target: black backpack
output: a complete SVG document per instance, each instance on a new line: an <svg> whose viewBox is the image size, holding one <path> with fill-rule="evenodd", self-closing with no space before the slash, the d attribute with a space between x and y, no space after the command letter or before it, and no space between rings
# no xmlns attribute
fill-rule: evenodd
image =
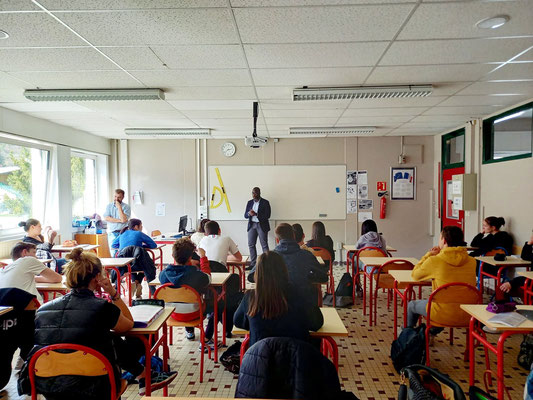
<svg viewBox="0 0 533 400"><path fill-rule="evenodd" d="M353 305L353 282L352 277L350 273L344 273L341 278L335 291L336 302L335 307L348 307ZM330 294L325 294L323 300L323 305L328 306L333 306L333 296Z"/></svg>
<svg viewBox="0 0 533 400"><path fill-rule="evenodd" d="M238 375L240 370L240 358L241 342L236 340L221 356L220 361L224 368L234 374Z"/></svg>
<svg viewBox="0 0 533 400"><path fill-rule="evenodd" d="M393 341L391 348L391 358L396 371L399 372L405 367L415 364L425 364L425 333L426 325L422 324L415 328L404 328L398 338Z"/></svg>
<svg viewBox="0 0 533 400"><path fill-rule="evenodd" d="M533 362L533 335L531 334L524 335L523 340L520 345L520 349L519 353L517 357L517 361L520 366L528 371L530 370Z"/></svg>

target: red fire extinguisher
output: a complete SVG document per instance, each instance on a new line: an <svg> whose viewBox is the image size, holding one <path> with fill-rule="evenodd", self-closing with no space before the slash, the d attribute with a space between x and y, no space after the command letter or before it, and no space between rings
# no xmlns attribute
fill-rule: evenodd
<svg viewBox="0 0 533 400"><path fill-rule="evenodd" d="M384 219L386 216L386 198L387 192L380 192L382 193L378 193L378 195L380 198L380 219Z"/></svg>

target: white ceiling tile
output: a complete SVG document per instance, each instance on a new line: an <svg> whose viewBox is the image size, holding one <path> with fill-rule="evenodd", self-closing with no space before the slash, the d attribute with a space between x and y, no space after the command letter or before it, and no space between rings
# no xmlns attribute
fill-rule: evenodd
<svg viewBox="0 0 533 400"><path fill-rule="evenodd" d="M2 0L0 3L0 11L34 11L41 9L35 5L27 0Z"/></svg>
<svg viewBox="0 0 533 400"><path fill-rule="evenodd" d="M197 125L186 118L166 119L142 118L131 118L130 116L126 116L123 118L115 117L115 119L122 122L130 127L145 128L155 127L160 128L182 128L197 127Z"/></svg>
<svg viewBox="0 0 533 400"><path fill-rule="evenodd" d="M345 126L354 125L358 126L367 125L376 126L374 125L387 126L395 126L401 123L409 121L413 116L404 115L406 116L363 116L351 117L353 116L345 117L344 116L338 121L337 125Z"/></svg>
<svg viewBox="0 0 533 400"><path fill-rule="evenodd" d="M287 87L275 86L256 86L256 89L258 97L261 101L274 100L292 100L292 91L294 88L294 86Z"/></svg>
<svg viewBox="0 0 533 400"><path fill-rule="evenodd" d="M236 110L182 110L181 112L186 116L192 119L197 118L206 119L229 118L250 118L252 114L251 108L249 106L248 109Z"/></svg>
<svg viewBox="0 0 533 400"><path fill-rule="evenodd" d="M247 69L218 69L216 70L175 70L153 71L130 71L136 78L140 80L146 85L150 87L155 87L164 88L174 86L247 86L252 84Z"/></svg>
<svg viewBox="0 0 533 400"><path fill-rule="evenodd" d="M476 82L462 90L457 94L460 96L464 95L499 94L516 94L533 96L533 81L523 81L519 82Z"/></svg>
<svg viewBox="0 0 533 400"><path fill-rule="evenodd" d="M436 128L432 129L430 128L416 129L412 129L406 128L408 129L396 129L387 134L387 136L433 136L441 133L444 131L440 128Z"/></svg>
<svg viewBox="0 0 533 400"><path fill-rule="evenodd" d="M433 91L432 96L446 96L453 95L473 82L460 82L458 83L438 83L433 86Z"/></svg>
<svg viewBox="0 0 533 400"><path fill-rule="evenodd" d="M237 43L237 36L230 13L228 9L174 9L122 12L96 12L66 13L61 15L61 19L93 44L103 46L153 45L214 44Z"/></svg>
<svg viewBox="0 0 533 400"><path fill-rule="evenodd" d="M9 39L0 41L0 48L5 47L28 47L33 46L37 47L56 46L76 46L87 45L84 42L50 16L44 13L0 13L0 28L10 35Z"/></svg>
<svg viewBox="0 0 533 400"><path fill-rule="evenodd" d="M255 94L252 86L212 87L167 87L165 90L165 98L168 100L203 100L201 99L210 100L222 100L226 99L231 100L243 100L255 98Z"/></svg>
<svg viewBox="0 0 533 400"><path fill-rule="evenodd" d="M418 7L399 35L399 40L408 39L456 38L475 37L497 37L531 34L531 24L533 20L533 8L530 0L518 0L503 2L451 2L435 4L423 4ZM479 29L474 25L480 20L502 14L510 16L510 21L498 29Z"/></svg>
<svg viewBox="0 0 533 400"><path fill-rule="evenodd" d="M332 117L337 118L341 116L343 109L318 109L296 110L287 109L283 110L279 110L263 109L263 114L268 118L292 118L290 117L298 118L305 117L309 118L326 117Z"/></svg>
<svg viewBox="0 0 533 400"><path fill-rule="evenodd" d="M296 44L259 44L245 45L245 50L248 61L251 68L283 68L306 67L343 67L366 66L373 66L378 60L387 46L388 42L374 42L370 43L322 43L308 44L304 43Z"/></svg>
<svg viewBox="0 0 533 400"><path fill-rule="evenodd" d="M8 48L0 49L0 68L4 71L67 71L90 70L117 70L116 66L95 50L89 47L82 48L46 48L24 49L10 49Z"/></svg>
<svg viewBox="0 0 533 400"><path fill-rule="evenodd" d="M165 69L164 63L151 51L149 47L99 47L100 50L123 68L129 70L161 70Z"/></svg>
<svg viewBox="0 0 533 400"><path fill-rule="evenodd" d="M233 68L247 68L246 62L240 45L201 45L197 46L153 46L152 49L159 58L171 69L185 69L189 68L193 69L198 68L202 69Z"/></svg>
<svg viewBox="0 0 533 400"><path fill-rule="evenodd" d="M440 96L427 96L429 97L413 98L402 98L380 99L361 99L353 100L350 105L350 108L377 108L384 107L382 108L397 107L410 107L433 106L439 103L447 97Z"/></svg>
<svg viewBox="0 0 533 400"><path fill-rule="evenodd" d="M483 80L508 80L533 79L533 62L521 62L519 63L510 63L506 64L502 67L487 75ZM494 66L495 68L498 66Z"/></svg>
<svg viewBox="0 0 533 400"><path fill-rule="evenodd" d="M526 52L514 60L512 61L533 61L533 47Z"/></svg>
<svg viewBox="0 0 533 400"><path fill-rule="evenodd" d="M354 68L322 68L290 69L252 69L252 73L255 84L259 86L323 86L330 85L334 86L345 85L361 85L372 68L366 67L356 67Z"/></svg>
<svg viewBox="0 0 533 400"><path fill-rule="evenodd" d="M280 118L269 117L265 119L268 126L273 125L280 125L303 126L333 126L337 120L337 117L321 117L313 118L309 117L301 118L303 117Z"/></svg>
<svg viewBox="0 0 533 400"><path fill-rule="evenodd" d="M0 72L0 88L5 89L11 88L13 89L24 89L31 88L34 86L33 85L10 74L2 72Z"/></svg>
<svg viewBox="0 0 533 400"><path fill-rule="evenodd" d="M401 125L401 128L405 129L410 128L421 128L446 129L452 128L462 124L463 123L459 123L447 121L433 121L431 122L409 122Z"/></svg>
<svg viewBox="0 0 533 400"><path fill-rule="evenodd" d="M434 124L452 124L459 125L464 124L471 120L471 118L463 115L454 115L456 116L448 115L444 116L428 115L418 116L409 121L411 123L418 123L431 125Z"/></svg>
<svg viewBox="0 0 533 400"><path fill-rule="evenodd" d="M253 101L255 101L251 99L249 100L202 100L180 101L173 101L175 100L168 101L172 106L179 110L184 110L182 111L191 110L248 110L252 111L253 107Z"/></svg>
<svg viewBox="0 0 533 400"><path fill-rule="evenodd" d="M349 108L344 112L343 117L351 117L390 116L413 116L418 115L428 109L427 107L398 107L394 108L377 108L375 109L371 108L359 109Z"/></svg>
<svg viewBox="0 0 533 400"><path fill-rule="evenodd" d="M250 133L253 129L253 122L252 113L250 110L250 117L246 118L191 118L191 120L201 126L212 127L222 126L231 127L240 127L244 129L250 129ZM258 127L263 125L258 122Z"/></svg>
<svg viewBox="0 0 533 400"><path fill-rule="evenodd" d="M3 103L2 106L3 107L11 109L22 112L71 112L69 111L78 112L85 112L89 113L92 111L80 105L71 102L30 102L28 103Z"/></svg>
<svg viewBox="0 0 533 400"><path fill-rule="evenodd" d="M475 81L479 79L490 71L495 68L495 65L485 64L457 64L453 65L438 65L416 66L403 66L377 67L373 72L365 84L376 84L380 85L391 84L406 84L450 82Z"/></svg>
<svg viewBox="0 0 533 400"><path fill-rule="evenodd" d="M381 61L379 65L436 65L440 64L469 63L503 62L507 61L525 49L533 44L533 38L507 38L503 39L480 39L446 40L408 41L397 41L393 43Z"/></svg>
<svg viewBox="0 0 533 400"><path fill-rule="evenodd" d="M2 103L19 103L30 102L31 100L26 99L23 94L24 90L17 88L5 89L1 88L0 91L0 108L2 105ZM2 87L1 81L0 77L0 87Z"/></svg>
<svg viewBox="0 0 533 400"><path fill-rule="evenodd" d="M451 107L443 107L439 106L428 109L423 115L439 116L440 115L460 115L474 117L480 117L491 114L497 111L502 107L498 106L489 106L473 106Z"/></svg>
<svg viewBox="0 0 533 400"><path fill-rule="evenodd" d="M156 111L175 111L173 107L163 100L131 100L127 101L90 101L76 102L76 103L94 111L103 112L123 112L144 113Z"/></svg>
<svg viewBox="0 0 533 400"><path fill-rule="evenodd" d="M54 121L58 121L60 124L63 121L77 122L82 120L87 121L93 121L106 116L104 116L98 113L89 110L85 111L48 111L26 112L31 115L39 118Z"/></svg>
<svg viewBox="0 0 533 400"><path fill-rule="evenodd" d="M234 13L243 43L284 43L337 42L383 40L391 40L396 33L412 8L412 5L384 5L379 7L369 6L316 7L242 8L234 9Z"/></svg>
<svg viewBox="0 0 533 400"><path fill-rule="evenodd" d="M349 100L331 101L299 101L295 102L291 100L266 100L260 102L260 109L281 110L297 110L320 109L338 109L343 110L347 107L350 102Z"/></svg>
<svg viewBox="0 0 533 400"><path fill-rule="evenodd" d="M40 88L67 89L82 88L86 89L97 88L127 88L142 87L138 82L122 71L89 71L65 72L12 72L11 75L29 82Z"/></svg>
<svg viewBox="0 0 533 400"><path fill-rule="evenodd" d="M509 96L499 96L482 95L478 96L454 96L447 99L438 105L443 107L452 106L497 106L504 107L504 106L520 102L526 98L526 96L515 95Z"/></svg>
<svg viewBox="0 0 533 400"><path fill-rule="evenodd" d="M139 0L93 0L89 1L83 0L40 0L41 4L50 10L131 10L154 9L186 8L191 7L227 7L227 1L225 0Z"/></svg>
<svg viewBox="0 0 533 400"><path fill-rule="evenodd" d="M345 5L370 4L401 3L415 2L412 0L230 0L232 7L284 7L307 6L324 6Z"/></svg>

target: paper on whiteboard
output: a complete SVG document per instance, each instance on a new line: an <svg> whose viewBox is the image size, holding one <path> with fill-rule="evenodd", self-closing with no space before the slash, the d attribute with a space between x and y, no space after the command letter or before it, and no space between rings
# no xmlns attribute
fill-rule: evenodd
<svg viewBox="0 0 533 400"><path fill-rule="evenodd" d="M452 193L455 194L461 194L462 184L461 186L462 182L461 181L453 180L452 183Z"/></svg>
<svg viewBox="0 0 533 400"><path fill-rule="evenodd" d="M372 210L373 208L373 200L365 199L363 200L359 200L358 210Z"/></svg>
<svg viewBox="0 0 533 400"><path fill-rule="evenodd" d="M357 172L357 183L360 184L364 184L364 185L368 184L367 172L366 170L362 170Z"/></svg>
<svg viewBox="0 0 533 400"><path fill-rule="evenodd" d="M164 203L156 203L156 216L165 216L166 214L166 204Z"/></svg>
<svg viewBox="0 0 533 400"><path fill-rule="evenodd" d="M364 184L359 184L358 187L358 198L361 199L368 199L368 185Z"/></svg>
<svg viewBox="0 0 533 400"><path fill-rule="evenodd" d="M347 185L347 199L357 199L357 185L349 185L351 184Z"/></svg>
<svg viewBox="0 0 533 400"><path fill-rule="evenodd" d="M349 214L353 214L357 213L357 200L348 200L347 203L347 213Z"/></svg>
<svg viewBox="0 0 533 400"><path fill-rule="evenodd" d="M366 220L371 219L373 218L372 213L373 212L359 212L358 215L358 222L363 222Z"/></svg>

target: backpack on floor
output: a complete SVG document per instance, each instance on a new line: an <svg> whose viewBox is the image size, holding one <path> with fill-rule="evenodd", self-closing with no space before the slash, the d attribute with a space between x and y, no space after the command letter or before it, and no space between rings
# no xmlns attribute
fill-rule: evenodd
<svg viewBox="0 0 533 400"><path fill-rule="evenodd" d="M533 334L524 335L524 338L520 345L520 349L519 353L517 357L517 361L520 366L528 371L529 371L533 362Z"/></svg>
<svg viewBox="0 0 533 400"><path fill-rule="evenodd" d="M466 400L465 394L459 385L448 376L439 372L438 370L421 365L416 364L401 369L402 384L399 391L398 400L440 400L444 399L451 400ZM406 378L410 384L408 388L404 381Z"/></svg>
<svg viewBox="0 0 533 400"><path fill-rule="evenodd" d="M469 399L472 400L497 400L497 398L487 393L480 389L475 386L471 386L469 390Z"/></svg>
<svg viewBox="0 0 533 400"><path fill-rule="evenodd" d="M425 333L426 325L422 324L415 328L404 328L397 339L392 342L390 357L397 372L400 372L405 367L415 364L424 364L425 360Z"/></svg>
<svg viewBox="0 0 533 400"><path fill-rule="evenodd" d="M220 361L224 368L234 374L238 375L240 370L240 356L241 342L236 340L220 357Z"/></svg>
<svg viewBox="0 0 533 400"><path fill-rule="evenodd" d="M353 305L352 291L353 289L353 282L352 277L350 273L344 273L341 278L339 282L335 291L336 302L335 307L348 307ZM323 305L328 306L333 306L333 296L330 294L325 294L323 298Z"/></svg>

